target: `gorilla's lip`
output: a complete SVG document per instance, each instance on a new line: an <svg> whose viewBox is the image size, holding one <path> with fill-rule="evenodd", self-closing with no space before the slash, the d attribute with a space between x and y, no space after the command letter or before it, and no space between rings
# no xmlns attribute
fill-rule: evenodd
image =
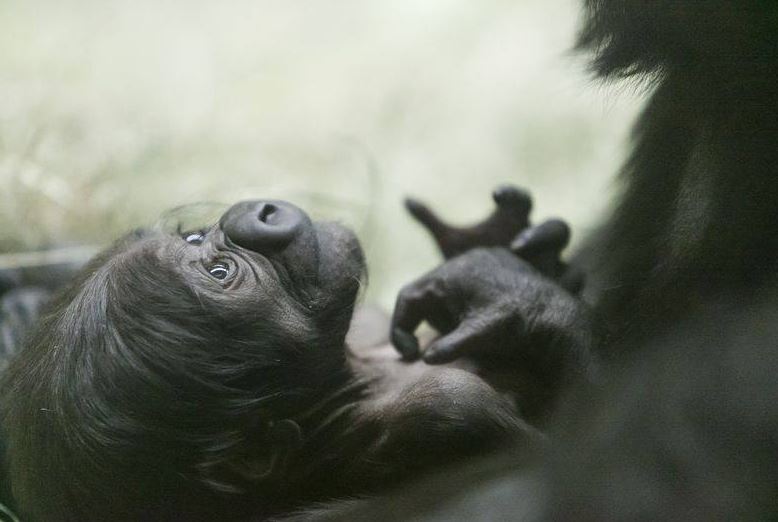
<svg viewBox="0 0 778 522"><path fill-rule="evenodd" d="M304 293L317 290L327 292L342 286L346 280L362 282L366 273L366 262L360 241L353 230L339 223L328 221L309 221L308 225L300 228L294 238L284 250L263 256L273 265L277 272L285 273L296 290Z"/></svg>

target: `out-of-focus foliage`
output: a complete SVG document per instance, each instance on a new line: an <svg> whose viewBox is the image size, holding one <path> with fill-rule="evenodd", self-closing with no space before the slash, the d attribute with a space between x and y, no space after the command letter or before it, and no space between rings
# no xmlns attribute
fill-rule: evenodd
<svg viewBox="0 0 778 522"><path fill-rule="evenodd" d="M606 207L635 104L631 96L591 84L582 59L571 53L579 6L572 0L420 0L315 2L287 0L232 0L228 2L184 0L13 0L0 3L0 250L7 252L60 244L105 243L128 228L154 222L165 208L198 201L226 203L246 197L284 197L307 207L315 216L338 219L357 228L367 251L371 270L369 297L389 305L399 285L435 264L438 255L424 233L405 216L400 201L409 192L432 202L449 220L466 222L490 210L489 191L505 180L530 188L536 198L536 217L559 215L571 220L580 236Z"/></svg>

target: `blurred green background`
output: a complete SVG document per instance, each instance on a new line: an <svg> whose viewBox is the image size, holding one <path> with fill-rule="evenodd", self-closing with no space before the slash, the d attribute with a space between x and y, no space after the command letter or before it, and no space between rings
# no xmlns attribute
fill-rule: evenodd
<svg viewBox="0 0 778 522"><path fill-rule="evenodd" d="M318 217L339 220L357 229L369 258L371 281L366 298L390 306L400 285L436 264L438 255L428 238L404 213L400 200L409 193L429 201L448 219L464 225L491 210L490 190L507 180L532 190L536 204L534 217L562 216L571 222L579 239L605 211L614 190L613 178L627 142L629 122L637 109L636 96L591 82L584 58L570 52L580 13L577 0L347 0L331 1L259 0L202 1L190 0L9 0L0 3L0 252L17 252L57 245L104 244L129 228L152 223L169 207L196 202L228 203L247 197L281 197L294 201Z"/></svg>

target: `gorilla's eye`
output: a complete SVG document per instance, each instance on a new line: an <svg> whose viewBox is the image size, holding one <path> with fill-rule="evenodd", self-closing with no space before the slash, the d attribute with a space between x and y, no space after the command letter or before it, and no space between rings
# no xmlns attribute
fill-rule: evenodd
<svg viewBox="0 0 778 522"><path fill-rule="evenodd" d="M201 230L196 232L190 232L183 235L184 240L188 243L195 245L200 245L204 241L205 235Z"/></svg>
<svg viewBox="0 0 778 522"><path fill-rule="evenodd" d="M221 280L226 279L229 274L229 269L226 264L222 263L218 263L209 267L208 270L209 274L216 279Z"/></svg>

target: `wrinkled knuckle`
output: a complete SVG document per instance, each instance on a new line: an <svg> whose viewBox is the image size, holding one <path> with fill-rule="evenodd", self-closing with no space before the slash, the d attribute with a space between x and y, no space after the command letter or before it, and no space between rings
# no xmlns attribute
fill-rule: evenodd
<svg viewBox="0 0 778 522"><path fill-rule="evenodd" d="M492 257L497 249L493 248L480 247L471 250L467 254L467 260L471 262L484 263L489 261Z"/></svg>
<svg viewBox="0 0 778 522"><path fill-rule="evenodd" d="M420 292L416 282L404 285L400 290L397 297L398 302L403 301L407 301L416 299L420 296Z"/></svg>
<svg viewBox="0 0 778 522"><path fill-rule="evenodd" d="M431 280L430 279L427 289L428 292L433 295L439 297L443 297L446 293L446 284L445 279L441 278L435 278Z"/></svg>

